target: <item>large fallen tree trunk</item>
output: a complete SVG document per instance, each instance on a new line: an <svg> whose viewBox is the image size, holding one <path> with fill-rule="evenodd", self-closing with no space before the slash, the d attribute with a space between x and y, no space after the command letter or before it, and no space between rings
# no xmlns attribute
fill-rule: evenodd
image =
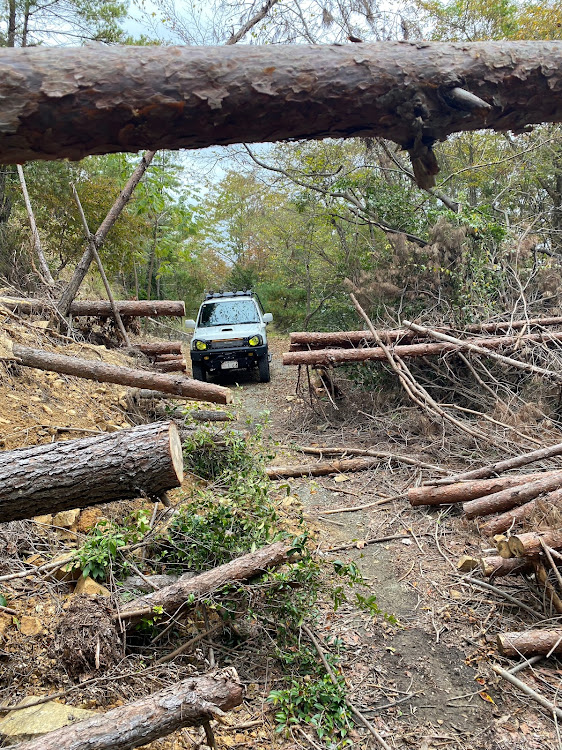
<svg viewBox="0 0 562 750"><path fill-rule="evenodd" d="M541 479L560 474L560 471L536 473L506 476L483 480L474 480L436 487L432 486L423 486L410 488L407 492L409 501L412 506L452 504L472 500L496 493L505 489L518 486L534 480Z"/></svg>
<svg viewBox="0 0 562 750"><path fill-rule="evenodd" d="M366 470L378 465L381 459L379 458L358 458L356 459L345 459L313 464L301 464L289 466L270 466L266 468L266 473L269 478L274 479L278 479L303 476L321 476L336 473L361 471Z"/></svg>
<svg viewBox="0 0 562 750"><path fill-rule="evenodd" d="M369 330L358 330L360 331L312 332L290 332L290 351L300 351L309 349L340 348L349 348L367 345L372 347L376 342ZM545 327L557 325L562 325L562 317L546 317L515 321L503 321L480 324L467 325L460 331L454 326L439 326L434 330L444 333L455 331L459 333L490 333L507 332L535 326ZM413 340L428 337L409 329L379 329L378 334L385 343L392 343L396 341L407 343Z"/></svg>
<svg viewBox="0 0 562 750"><path fill-rule="evenodd" d="M528 464L562 455L562 443L551 445L510 459L506 459L455 475L448 477L435 480L430 483L433 485L440 485L451 484L463 481L490 477Z"/></svg>
<svg viewBox="0 0 562 750"><path fill-rule="evenodd" d="M390 139L409 149L417 167L418 182L437 170L431 146L451 133L481 129L518 130L533 123L562 121L562 105L558 85L562 63L561 42L533 41L513 42L500 41L469 44L388 42L356 45L284 45L205 47L117 47L66 49L33 48L0 50L4 82L0 92L11 104L4 114L0 139L0 162L17 164L27 160L63 158L78 159L90 154L151 149L203 148L210 145L328 137L375 136Z"/></svg>
<svg viewBox="0 0 562 750"><path fill-rule="evenodd" d="M116 301L116 306L119 314L125 317L134 317L171 316L180 317L185 316L185 305L184 301L162 300L150 301L142 300L134 301ZM44 299L35 299L0 297L0 304L14 312L29 314L46 312L53 307L54 302ZM70 305L69 314L75 317L84 316L90 316L109 317L113 315L110 302L106 300L74 300ZM142 347L147 345L142 345L134 347L144 351ZM175 349L166 349L166 351L175 351ZM175 345L177 342L168 342Z"/></svg>
<svg viewBox="0 0 562 750"><path fill-rule="evenodd" d="M485 354L503 346L509 347L521 341L547 344L552 341L562 341L562 333L554 332L546 334L540 333L517 336L505 336L476 339L467 339L459 343L443 342L424 342L406 345L397 345L391 348L392 354L401 358L416 358L428 356L436 356L452 352L478 351ZM324 349L283 353L283 365L335 366L333 365L370 361L384 361L387 357L382 347L374 347L359 349ZM540 373L558 382L562 382L562 375L535 366L514 360L520 366Z"/></svg>
<svg viewBox="0 0 562 750"><path fill-rule="evenodd" d="M523 504L545 493L562 487L562 470L541 478L532 480L521 485L505 489L495 493L464 503L463 510L466 516L470 518L502 512Z"/></svg>
<svg viewBox="0 0 562 750"><path fill-rule="evenodd" d="M126 604L114 617L132 622L136 622L154 612L154 607L162 607L165 612L172 614L190 599L191 595L198 597L205 596L231 582L245 580L261 575L268 569L279 566L288 560L291 547L287 542L278 542L253 552L249 553L230 562L194 577L190 574L180 577L176 583L136 599Z"/></svg>
<svg viewBox="0 0 562 750"><path fill-rule="evenodd" d="M244 689L234 668L230 667L211 674L190 678L171 685L156 693L90 718L61 728L33 740L15 745L13 750L97 750L126 750L145 745L184 727L203 725L242 703Z"/></svg>
<svg viewBox="0 0 562 750"><path fill-rule="evenodd" d="M0 345L4 348L5 356L11 355L21 365L87 379L161 391L187 397L191 399L226 404L230 403L232 398L230 389L213 384L204 383L182 376L176 376L117 366L102 362L67 356L21 346L6 338L0 338Z"/></svg>
<svg viewBox="0 0 562 750"><path fill-rule="evenodd" d="M500 633L496 636L498 649L501 655L510 657L527 656L538 654L562 653L562 629L535 629L530 631Z"/></svg>
<svg viewBox="0 0 562 750"><path fill-rule="evenodd" d="M158 498L166 491L179 486L183 478L183 458L178 430L173 422L158 422L99 436L35 446L0 452L0 521L5 522L118 500L137 498L143 496Z"/></svg>

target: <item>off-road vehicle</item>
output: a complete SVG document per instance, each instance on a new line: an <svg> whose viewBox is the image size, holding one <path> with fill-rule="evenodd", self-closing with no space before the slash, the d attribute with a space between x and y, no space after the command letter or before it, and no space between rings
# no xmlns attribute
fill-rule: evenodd
<svg viewBox="0 0 562 750"><path fill-rule="evenodd" d="M208 375L230 370L258 368L260 382L270 382L270 356L268 350L266 327L273 319L271 313L264 313L258 296L250 290L233 292L213 292L207 293L198 313L197 320L185 320L185 326L194 330L190 349L193 378L204 382Z"/></svg>

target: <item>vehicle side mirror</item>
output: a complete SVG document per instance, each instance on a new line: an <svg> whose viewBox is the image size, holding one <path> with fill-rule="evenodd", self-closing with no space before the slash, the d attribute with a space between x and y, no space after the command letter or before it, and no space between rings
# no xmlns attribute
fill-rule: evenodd
<svg viewBox="0 0 562 750"><path fill-rule="evenodd" d="M272 322L273 320L273 315L270 313L266 313L263 315L263 319L266 324L268 324Z"/></svg>
<svg viewBox="0 0 562 750"><path fill-rule="evenodd" d="M185 327L190 330L195 330L196 326L196 321L193 319L186 319L184 322Z"/></svg>

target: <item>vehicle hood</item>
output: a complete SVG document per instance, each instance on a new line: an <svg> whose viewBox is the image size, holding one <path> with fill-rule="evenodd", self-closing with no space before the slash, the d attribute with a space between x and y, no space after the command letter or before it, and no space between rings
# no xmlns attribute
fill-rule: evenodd
<svg viewBox="0 0 562 750"><path fill-rule="evenodd" d="M260 334L263 338L265 343L266 337L266 323L246 323L241 324L222 326L213 326L198 328L194 331L193 339L205 341L227 340L250 337L256 334Z"/></svg>

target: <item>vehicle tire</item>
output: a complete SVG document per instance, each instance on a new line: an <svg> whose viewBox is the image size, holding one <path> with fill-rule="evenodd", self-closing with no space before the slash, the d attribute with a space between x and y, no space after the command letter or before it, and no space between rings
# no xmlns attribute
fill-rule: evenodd
<svg viewBox="0 0 562 750"><path fill-rule="evenodd" d="M267 353L258 360L259 376L260 382L265 383L270 382L270 373L269 358Z"/></svg>
<svg viewBox="0 0 562 750"><path fill-rule="evenodd" d="M206 382L206 372L203 366L199 365L201 364L192 363L192 375L193 379L204 382Z"/></svg>

